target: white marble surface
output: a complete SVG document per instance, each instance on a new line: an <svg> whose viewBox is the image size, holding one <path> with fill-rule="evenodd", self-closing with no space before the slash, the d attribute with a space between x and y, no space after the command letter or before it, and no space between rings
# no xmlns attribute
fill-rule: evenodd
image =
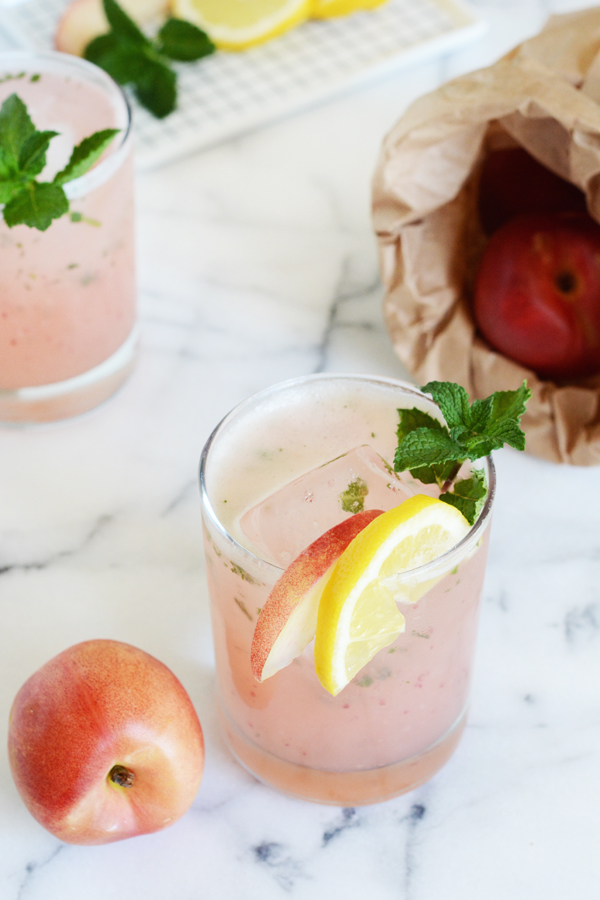
<svg viewBox="0 0 600 900"><path fill-rule="evenodd" d="M549 12L578 8L566 0L479 0L473 4L491 25L486 37L451 57L433 62L138 179L138 211L142 354L134 376L113 401L79 420L34 430L0 430L0 744L5 745L9 705L22 682L48 658L79 640L108 636L138 645L166 662L184 682L199 712L208 746L205 776L193 807L177 825L159 834L98 848L67 847L38 826L22 804L10 778L5 750L0 753L0 900L196 900L365 898L372 900L598 900L600 893L599 815L600 778L600 471L558 467L511 451L498 452L499 486L469 725L454 759L429 784L408 795L374 807L346 810L289 800L260 785L232 760L222 742L215 723L213 659L202 554L196 469L200 450L214 424L236 401L277 380L315 371L359 371L404 376L382 325L380 288L369 218L370 178L381 139L410 101L453 75L486 64L541 27Z"/></svg>

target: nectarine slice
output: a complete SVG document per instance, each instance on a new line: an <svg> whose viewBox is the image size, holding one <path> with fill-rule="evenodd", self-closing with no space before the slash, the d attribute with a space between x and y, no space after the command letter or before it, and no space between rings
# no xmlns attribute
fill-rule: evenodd
<svg viewBox="0 0 600 900"><path fill-rule="evenodd" d="M333 567L342 553L355 537L372 521L381 514L381 510L366 510L343 521L327 531L305 549L287 568L274 586L257 620L251 648L251 663L253 672L258 681L262 681L286 666L305 649L315 635L319 600Z"/></svg>
<svg viewBox="0 0 600 900"><path fill-rule="evenodd" d="M67 8L60 19L55 37L55 46L57 50L79 56L83 56L85 49L91 40L109 30L109 25L104 13L101 0L75 0ZM143 26L166 17L169 5L168 0L121 0L120 4L126 12L138 25Z"/></svg>

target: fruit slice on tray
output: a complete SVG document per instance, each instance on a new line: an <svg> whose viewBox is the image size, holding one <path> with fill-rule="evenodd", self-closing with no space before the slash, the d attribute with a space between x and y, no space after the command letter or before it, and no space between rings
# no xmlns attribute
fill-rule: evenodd
<svg viewBox="0 0 600 900"><path fill-rule="evenodd" d="M262 681L286 666L301 653L315 636L319 600L333 567L347 547L366 526L383 513L379 510L366 510L343 521L327 531L305 549L286 569L273 588L257 620L251 650L251 663L253 672L258 681Z"/></svg>
<svg viewBox="0 0 600 900"><path fill-rule="evenodd" d="M348 15L354 12L373 9L383 4L387 0L313 0L313 4L311 12L311 17L316 18L328 18Z"/></svg>
<svg viewBox="0 0 600 900"><path fill-rule="evenodd" d="M207 33L218 48L229 50L242 50L268 40L305 21L310 16L312 5L311 0L254 0L250 3L246 0L173 0L172 14L177 17L188 20Z"/></svg>
<svg viewBox="0 0 600 900"><path fill-rule="evenodd" d="M335 697L378 651L392 643L405 627L404 617L397 607L394 594L385 583L396 578L398 573L407 572L435 560L454 547L469 531L470 527L462 513L448 504L424 495L415 495L377 518L364 529L341 555L324 589L320 600L315 645L315 668L321 684ZM414 583L414 596L402 599L419 599L419 583Z"/></svg>
<svg viewBox="0 0 600 900"><path fill-rule="evenodd" d="M55 47L59 51L81 56L91 40L110 29L102 7L102 0L75 0L67 8L59 22L55 37ZM159 21L167 15L169 4L168 0L118 0L125 11L138 25L143 26Z"/></svg>

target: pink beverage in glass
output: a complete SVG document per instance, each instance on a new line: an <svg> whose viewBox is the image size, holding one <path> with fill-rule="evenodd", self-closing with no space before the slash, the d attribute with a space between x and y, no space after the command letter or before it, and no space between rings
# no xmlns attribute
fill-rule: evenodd
<svg viewBox="0 0 600 900"><path fill-rule="evenodd" d="M0 104L15 92L24 102L36 129L60 132L50 143L46 167L37 180L49 181L66 165L74 146L94 132L108 128L121 129L99 162L87 173L64 186L77 222L69 214L54 220L45 232L21 224L10 228L0 219L0 422L29 422L54 420L84 412L111 396L131 372L136 352L136 298L134 244L133 170L130 110L121 89L103 71L81 59L62 53L3 53L0 68Z"/></svg>
<svg viewBox="0 0 600 900"><path fill-rule="evenodd" d="M316 679L312 643L289 665L261 683L252 676L250 650L257 617L273 585L282 574L280 541L272 528L257 544L256 521L281 515L294 555L331 526L331 502L323 502L323 522L319 522L318 486L326 466L358 448L367 446L389 464L393 462L399 408L417 407L439 417L439 410L413 386L389 379L361 376L323 375L298 379L264 391L235 408L214 431L203 452L200 471L207 570L214 638L220 717L228 745L238 760L259 779L290 795L332 804L351 805L378 802L414 788L431 777L452 755L465 725L477 627L479 601L485 570L495 476L491 460L483 461L490 492L481 515L464 540L441 558L410 573L410 585L419 584L422 595L416 603L401 603L407 626L393 644L379 652L335 698ZM365 473L369 490L363 498L368 509L371 484L377 496L377 508L390 508L410 493L433 493L430 487L403 476L399 497L382 503L381 486ZM295 537L290 528L290 492L301 489ZM349 481L356 484L354 460L348 470ZM352 514L338 507L338 521ZM338 480L332 490L340 497Z"/></svg>

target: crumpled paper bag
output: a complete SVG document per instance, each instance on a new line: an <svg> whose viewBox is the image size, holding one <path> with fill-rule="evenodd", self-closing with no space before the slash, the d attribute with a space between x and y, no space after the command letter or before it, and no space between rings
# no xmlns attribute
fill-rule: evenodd
<svg viewBox="0 0 600 900"><path fill-rule="evenodd" d="M487 153L500 147L520 145L549 169L580 187L586 195L590 213L600 222L600 7L582 12L552 17L540 35L524 43L491 67L457 78L414 102L385 140L374 180L373 208L385 292L384 315L398 356L421 385L430 380L453 380L463 385L474 400L498 390L516 389L525 378L533 394L522 422L527 435L527 451L550 460L580 465L600 464L600 375L562 386L542 379L493 350L478 334L470 309L471 287L486 239L477 216L478 173Z"/></svg>

